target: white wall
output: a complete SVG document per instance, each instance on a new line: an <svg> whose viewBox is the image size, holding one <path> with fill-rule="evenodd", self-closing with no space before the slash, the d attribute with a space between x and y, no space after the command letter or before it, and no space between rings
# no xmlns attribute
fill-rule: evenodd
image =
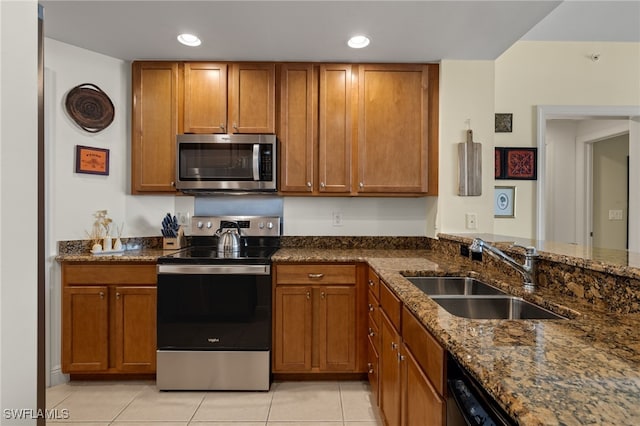
<svg viewBox="0 0 640 426"><path fill-rule="evenodd" d="M0 79L0 296L0 408L5 409L36 409L37 349L37 221L37 178L38 174L37 153L37 90L38 86L37 63L37 1L26 0L21 2L0 1L0 48L1 54ZM36 420L5 419L3 412L2 424L36 425Z"/></svg>
<svg viewBox="0 0 640 426"><path fill-rule="evenodd" d="M543 105L640 105L640 43L543 42L520 41L516 43L495 61L495 112L513 113L513 133L495 133L495 146L536 146L536 124L535 106ZM495 221L494 232L499 234L529 237L535 236L536 181L511 181L517 188L517 215L515 219ZM590 59L591 53L600 53L600 60L595 62ZM510 181L500 181L506 184Z"/></svg>
<svg viewBox="0 0 640 426"><path fill-rule="evenodd" d="M494 61L457 61L447 60L441 62L440 83L440 135L439 168L438 225L439 232L451 233L468 232L492 232L494 227L493 204L494 181L493 177L494 163ZM466 131L470 126L474 133L474 141L482 144L482 196L458 196L458 143L466 142ZM478 230L470 230L465 227L465 213L477 213Z"/></svg>

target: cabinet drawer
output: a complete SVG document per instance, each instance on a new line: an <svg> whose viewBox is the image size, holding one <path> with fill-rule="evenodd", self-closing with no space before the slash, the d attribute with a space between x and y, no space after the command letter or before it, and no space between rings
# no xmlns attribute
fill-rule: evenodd
<svg viewBox="0 0 640 426"><path fill-rule="evenodd" d="M368 292L368 301L367 308L369 315L370 319L374 321L377 326L380 326L380 306L378 301L371 292Z"/></svg>
<svg viewBox="0 0 640 426"><path fill-rule="evenodd" d="M312 264L305 264L303 265L276 265L276 284L312 284L346 284L355 285L356 281L356 268L355 264L351 265Z"/></svg>
<svg viewBox="0 0 640 426"><path fill-rule="evenodd" d="M387 286L383 281L381 281L380 290L380 303L383 310L386 314L396 329L396 330L400 330L401 320L401 309L402 305L400 300L397 297Z"/></svg>
<svg viewBox="0 0 640 426"><path fill-rule="evenodd" d="M367 369L369 382L370 384L372 397L378 406L379 404L379 391L378 393L379 385L379 357L378 353L371 343L369 343L368 346Z"/></svg>
<svg viewBox="0 0 640 426"><path fill-rule="evenodd" d="M367 332L369 341L375 348L378 353L380 351L381 339L379 327L373 320L369 317Z"/></svg>
<svg viewBox="0 0 640 426"><path fill-rule="evenodd" d="M373 270L374 269L369 268L368 273L368 279L367 281L370 292L373 294L376 299L379 299L380 295L379 296L380 280L378 276Z"/></svg>
<svg viewBox="0 0 640 426"><path fill-rule="evenodd" d="M121 264L116 265L105 262L98 264L70 264L62 262L62 280L65 285L102 285L109 284L132 285L140 284L143 285L154 285L157 281L156 263L150 264L129 264L125 265Z"/></svg>
<svg viewBox="0 0 640 426"><path fill-rule="evenodd" d="M404 343L410 350L414 356L416 361L427 376L434 387L440 395L444 395L444 372L445 354L444 350L431 334L423 327L415 316L404 306L402 313L402 334Z"/></svg>

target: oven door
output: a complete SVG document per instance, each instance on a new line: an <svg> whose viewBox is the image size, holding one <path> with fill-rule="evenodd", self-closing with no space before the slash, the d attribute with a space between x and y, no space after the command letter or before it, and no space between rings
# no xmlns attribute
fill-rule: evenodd
<svg viewBox="0 0 640 426"><path fill-rule="evenodd" d="M271 347L271 278L269 265L158 265L157 316L157 340L158 350L205 351L269 351Z"/></svg>

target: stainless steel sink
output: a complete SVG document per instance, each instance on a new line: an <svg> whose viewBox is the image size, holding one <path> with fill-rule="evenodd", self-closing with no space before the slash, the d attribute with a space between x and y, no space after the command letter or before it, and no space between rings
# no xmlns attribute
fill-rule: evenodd
<svg viewBox="0 0 640 426"><path fill-rule="evenodd" d="M519 298L512 296L505 295L501 296L433 296L432 299L450 313L456 316L473 319L504 319L515 320L538 319L551 319L566 320L567 318Z"/></svg>
<svg viewBox="0 0 640 426"><path fill-rule="evenodd" d="M422 291L428 295L505 295L506 293L499 289L472 278L466 277L404 277L407 279Z"/></svg>

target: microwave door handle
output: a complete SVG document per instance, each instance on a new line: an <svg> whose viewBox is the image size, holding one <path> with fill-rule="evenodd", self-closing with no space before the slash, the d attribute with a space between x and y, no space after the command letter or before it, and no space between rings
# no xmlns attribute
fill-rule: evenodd
<svg viewBox="0 0 640 426"><path fill-rule="evenodd" d="M260 179L260 174L259 167L260 163L259 158L260 160L260 145L256 143L256 144L253 145L253 162L252 160L253 168L253 177L254 181L259 181Z"/></svg>

